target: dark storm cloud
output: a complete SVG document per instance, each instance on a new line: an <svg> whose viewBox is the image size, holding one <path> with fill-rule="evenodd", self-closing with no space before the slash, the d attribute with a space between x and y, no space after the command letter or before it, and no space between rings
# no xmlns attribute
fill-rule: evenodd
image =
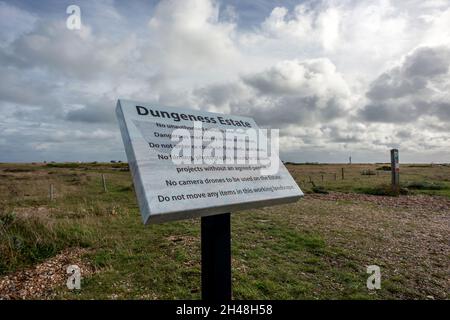
<svg viewBox="0 0 450 320"><path fill-rule="evenodd" d="M450 97L448 93L450 89L449 75L450 61L450 48L445 46L427 47L418 48L405 58L402 64L384 73L373 81L366 95L369 101L359 114L362 119L366 121L396 123L412 122L423 116L433 116L443 121L450 121Z"/></svg>
<svg viewBox="0 0 450 320"><path fill-rule="evenodd" d="M289 125L293 125L312 126L334 120L345 115L345 106L341 104L338 100L330 99L326 102L322 102L320 97L316 96L300 97L287 97L281 96L271 100L267 107L265 107L263 112L257 108L247 109L248 115L254 118L260 125L269 126L273 128L280 128Z"/></svg>
<svg viewBox="0 0 450 320"><path fill-rule="evenodd" d="M374 81L371 85L370 89L366 94L369 99L376 101L381 101L383 100L400 98L412 94L414 94L426 88L427 79L416 77L407 77L398 70L393 69L389 72L382 75Z"/></svg>
<svg viewBox="0 0 450 320"><path fill-rule="evenodd" d="M402 67L402 71L405 76L431 78L443 74L447 74L449 70L450 52L449 47L437 47L433 48L425 47L417 49L411 56L407 58L403 66Z"/></svg>
<svg viewBox="0 0 450 320"><path fill-rule="evenodd" d="M397 137L403 139L408 139L412 137L412 133L408 131L404 130L401 130L396 133L396 135Z"/></svg>
<svg viewBox="0 0 450 320"><path fill-rule="evenodd" d="M74 110L68 112L65 118L68 121L76 122L95 123L115 123L115 115L113 106L108 108L103 107L87 106L89 107L84 107L80 109Z"/></svg>
<svg viewBox="0 0 450 320"><path fill-rule="evenodd" d="M435 104L433 110L434 108L435 114L441 119L450 122L450 101L446 102L440 102ZM450 131L450 123L449 126L448 130Z"/></svg>
<svg viewBox="0 0 450 320"><path fill-rule="evenodd" d="M116 101L109 96L105 96L95 99L88 97L82 97L78 98L77 102L83 106L77 109L68 111L65 116L65 120L72 122L77 122L91 124L100 123L111 124L116 123L115 111Z"/></svg>
<svg viewBox="0 0 450 320"><path fill-rule="evenodd" d="M361 114L364 119L371 122L387 122L402 123L409 122L417 118L424 113L419 110L413 104L402 105L392 102L388 102L380 101L382 102L367 104Z"/></svg>
<svg viewBox="0 0 450 320"><path fill-rule="evenodd" d="M58 100L51 94L58 88L54 85L37 81L33 77L33 75L24 76L19 74L15 68L0 68L0 71L2 75L2 81L0 81L0 101L24 105L46 107L55 107L59 105Z"/></svg>

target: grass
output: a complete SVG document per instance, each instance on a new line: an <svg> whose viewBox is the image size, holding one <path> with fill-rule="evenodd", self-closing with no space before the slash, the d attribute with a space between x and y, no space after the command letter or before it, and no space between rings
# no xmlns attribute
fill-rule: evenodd
<svg viewBox="0 0 450 320"><path fill-rule="evenodd" d="M314 185L319 185L329 191L348 192L375 194L379 191L383 194L382 189L390 184L391 179L391 175L390 171L385 171L391 166L380 166L380 164L354 164L350 165L346 164L342 165L334 164L324 164L320 165L290 165L288 166L295 179L304 191L309 192L313 192ZM450 198L450 166L441 165L408 164L400 166L400 176L401 186L408 189L415 194L421 194L445 196ZM342 169L344 169L344 179L342 179Z"/></svg>
<svg viewBox="0 0 450 320"><path fill-rule="evenodd" d="M74 246L78 247L89 244L85 242L84 229L77 229L77 226L66 222L64 223L47 219L35 217L21 217L9 212L0 213L0 251L2 255L0 262L0 274L4 274L13 271L22 266L36 263L53 256L66 247Z"/></svg>
<svg viewBox="0 0 450 320"><path fill-rule="evenodd" d="M43 261L67 248L85 247L90 249L84 258L98 271L83 280L81 292L67 291L64 284L55 289L59 298L70 299L200 299L200 220L196 219L146 226L142 225L130 176L126 164L78 164L74 166L0 164L0 274L8 274ZM298 203L236 213L232 215L233 296L237 299L378 299L423 298L429 295L448 299L448 293L444 293L447 279L445 268L448 250L432 254L419 247L424 241L411 241L411 234L425 235L429 246L441 245L435 234L445 234L445 224L434 222L443 213L435 212L421 213L392 211L389 207L374 207L370 204L354 201L324 201L306 198ZM345 180L340 179L340 165L303 164L287 166L305 191L313 192L309 177L317 183L316 191L340 191L352 193L364 188L373 189L390 181L389 172L368 176L361 176L363 170L374 170L380 165L357 165L345 166ZM401 179L410 185L414 182L443 186L439 189L421 187L413 190L418 193L447 195L450 167L402 167ZM366 265L379 264L383 271L382 290L374 292L366 289ZM52 183L55 189L55 201L49 201L48 187ZM105 174L109 192L103 191L101 174Z"/></svg>

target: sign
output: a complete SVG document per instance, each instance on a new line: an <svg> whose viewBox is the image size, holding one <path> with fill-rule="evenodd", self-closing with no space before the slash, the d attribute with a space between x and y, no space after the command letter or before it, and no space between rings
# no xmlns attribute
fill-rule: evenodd
<svg viewBox="0 0 450 320"><path fill-rule="evenodd" d="M188 109L174 108L125 100L118 100L116 112L144 224L218 214L251 208L297 201L303 193L278 157L278 149L269 152L274 140L264 136L252 118L220 114ZM268 156L254 158L255 154ZM262 147L262 142L266 142L266 148Z"/></svg>

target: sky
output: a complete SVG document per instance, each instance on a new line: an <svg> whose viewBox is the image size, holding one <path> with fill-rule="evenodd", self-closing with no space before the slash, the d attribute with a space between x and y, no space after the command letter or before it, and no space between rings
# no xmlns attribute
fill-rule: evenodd
<svg viewBox="0 0 450 320"><path fill-rule="evenodd" d="M239 0L91 1L0 1L0 162L81 161L127 160L114 112L117 100L121 98L168 106L188 108L252 117L261 127L279 129L281 160L300 162L347 162L350 155L354 162L388 162L390 148L400 149L400 162L450 162L450 0L355 1L349 0L297 1ZM68 5L79 5L81 12L81 29L69 30L66 26Z"/></svg>

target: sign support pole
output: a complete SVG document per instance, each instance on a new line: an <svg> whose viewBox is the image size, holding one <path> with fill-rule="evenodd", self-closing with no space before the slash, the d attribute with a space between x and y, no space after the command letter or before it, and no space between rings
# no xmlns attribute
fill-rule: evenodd
<svg viewBox="0 0 450 320"><path fill-rule="evenodd" d="M202 273L201 277L202 287L202 299L209 302L215 302L230 301L232 293L231 286L231 236L230 213L225 213L217 215L207 216L201 218L201 245Z"/></svg>

